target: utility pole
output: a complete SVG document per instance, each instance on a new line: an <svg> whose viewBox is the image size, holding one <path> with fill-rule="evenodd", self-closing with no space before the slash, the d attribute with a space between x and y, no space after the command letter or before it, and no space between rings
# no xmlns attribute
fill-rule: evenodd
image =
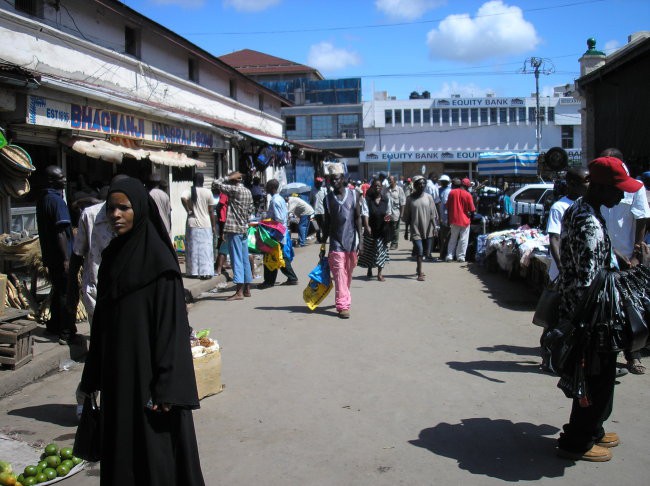
<svg viewBox="0 0 650 486"><path fill-rule="evenodd" d="M528 73L532 71L535 77L535 84L536 88L535 92L536 102L536 114L535 118L536 126L536 150L539 155L541 152L542 126L542 116L540 111L539 88L539 75L540 73L548 75L554 72L555 70L554 66L550 60L537 57L531 57L524 62L523 73Z"/></svg>

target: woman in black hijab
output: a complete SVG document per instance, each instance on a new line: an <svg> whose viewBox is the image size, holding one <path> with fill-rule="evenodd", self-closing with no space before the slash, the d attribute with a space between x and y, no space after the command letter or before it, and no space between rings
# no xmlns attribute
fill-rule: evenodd
<svg viewBox="0 0 650 486"><path fill-rule="evenodd" d="M112 183L106 204L107 215L117 235L103 253L98 280L98 296L89 351L81 380L81 390L88 394L101 390L101 485L204 485L200 464L191 410L199 408L199 404L190 348L190 330L185 304L181 275L175 253L155 205L140 181L130 177Z"/></svg>

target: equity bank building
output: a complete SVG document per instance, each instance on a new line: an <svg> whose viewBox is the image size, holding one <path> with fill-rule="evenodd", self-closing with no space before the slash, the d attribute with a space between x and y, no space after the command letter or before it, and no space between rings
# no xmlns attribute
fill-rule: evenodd
<svg viewBox="0 0 650 486"><path fill-rule="evenodd" d="M407 176L432 173L475 177L479 155L484 152L536 152L536 97L503 97L463 98L458 95L447 98L431 99L427 93L413 93L409 100L396 100L383 92L375 93L373 101L364 103L365 150L360 153L360 170L366 178L381 172ZM554 96L540 97L541 152L553 147L561 147L568 151L571 162L579 163L581 158L580 101L572 97L567 86L554 89Z"/></svg>

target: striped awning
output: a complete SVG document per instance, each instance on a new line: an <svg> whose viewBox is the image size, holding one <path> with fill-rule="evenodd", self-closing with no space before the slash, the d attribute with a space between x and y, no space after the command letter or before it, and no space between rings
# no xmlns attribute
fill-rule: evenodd
<svg viewBox="0 0 650 486"><path fill-rule="evenodd" d="M517 153L511 152L493 153L480 153L477 166L478 174L482 176L537 176L537 163L538 153L534 152Z"/></svg>

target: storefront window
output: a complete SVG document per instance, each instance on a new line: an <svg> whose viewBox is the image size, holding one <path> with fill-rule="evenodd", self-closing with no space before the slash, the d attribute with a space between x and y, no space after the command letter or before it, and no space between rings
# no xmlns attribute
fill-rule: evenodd
<svg viewBox="0 0 650 486"><path fill-rule="evenodd" d="M412 115L412 110L408 109L405 109L404 112L404 123L408 125L412 124L411 123Z"/></svg>
<svg viewBox="0 0 650 486"><path fill-rule="evenodd" d="M462 110L461 108L461 124L468 124L469 122L469 111L467 108L463 108Z"/></svg>
<svg viewBox="0 0 650 486"><path fill-rule="evenodd" d="M424 111L423 109L423 123L428 124L430 124L431 118L431 112L429 109L425 109Z"/></svg>
<svg viewBox="0 0 650 486"><path fill-rule="evenodd" d="M395 110L394 112L395 120L395 124L401 124L402 122L402 110Z"/></svg>
<svg viewBox="0 0 650 486"><path fill-rule="evenodd" d="M527 118L526 115L526 108L524 107L520 107L518 110L518 122L526 122Z"/></svg>
<svg viewBox="0 0 650 486"><path fill-rule="evenodd" d="M413 110L413 120L414 124L420 124L421 122L421 110L419 109L415 109L417 110Z"/></svg>
<svg viewBox="0 0 650 486"><path fill-rule="evenodd" d="M451 110L447 109L443 109L439 111L441 111L442 121L441 123L444 124L449 124L450 115L449 112Z"/></svg>
<svg viewBox="0 0 650 486"><path fill-rule="evenodd" d="M493 125L497 124L498 122L498 117L497 119L498 113L497 108L490 108L489 110L490 120L490 124Z"/></svg>
<svg viewBox="0 0 650 486"><path fill-rule="evenodd" d="M510 108L509 109L509 123L512 124L516 123L517 108L512 107Z"/></svg>
<svg viewBox="0 0 650 486"><path fill-rule="evenodd" d="M326 115L328 116L312 116L312 139L325 138L337 138L335 134L335 127L334 120L333 116Z"/></svg>
<svg viewBox="0 0 650 486"><path fill-rule="evenodd" d="M481 108L480 111L480 116L481 124L486 124L489 122L488 119L488 109L486 108Z"/></svg>
<svg viewBox="0 0 650 486"><path fill-rule="evenodd" d="M452 124L454 125L458 125L459 119L459 110L457 109L452 109L451 112L452 120Z"/></svg>
<svg viewBox="0 0 650 486"><path fill-rule="evenodd" d="M476 124L478 123L479 113L478 109L474 108L470 110L471 122L472 124Z"/></svg>
<svg viewBox="0 0 650 486"><path fill-rule="evenodd" d="M507 108L499 108L499 120L501 124L506 124L507 122Z"/></svg>

